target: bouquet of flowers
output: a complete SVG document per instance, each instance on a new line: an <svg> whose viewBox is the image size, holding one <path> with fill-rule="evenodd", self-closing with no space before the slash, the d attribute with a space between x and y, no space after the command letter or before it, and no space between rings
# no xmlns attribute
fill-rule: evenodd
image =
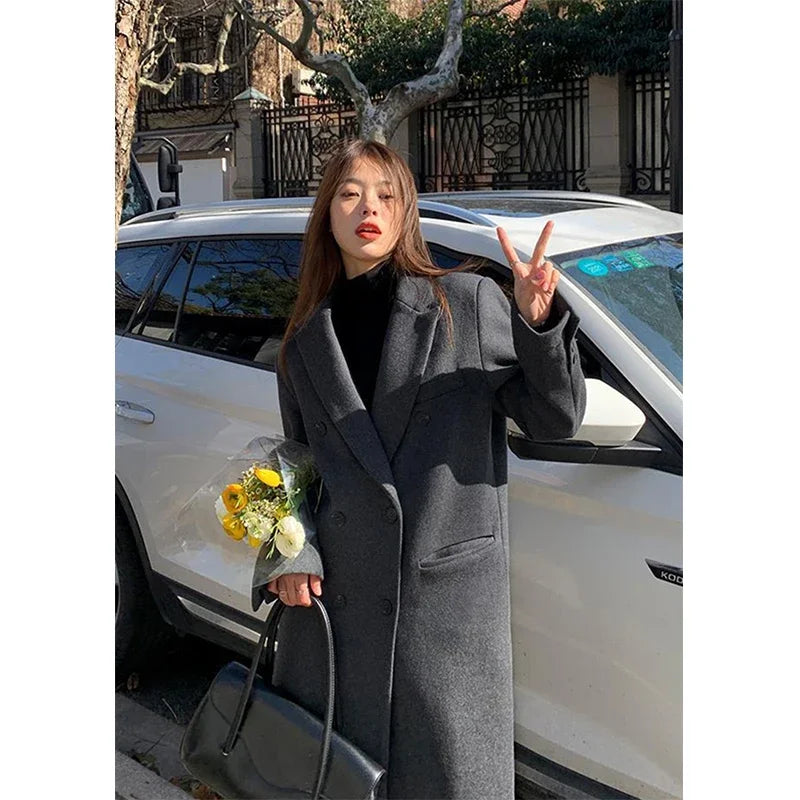
<svg viewBox="0 0 800 800"><path fill-rule="evenodd" d="M285 558L294 559L305 545L306 536L301 507L309 488L318 476L309 448L294 441L270 437L259 437L251 442L244 452L253 460L241 473L237 481L225 485L214 504L216 515L225 533L233 539L242 541L257 549L266 544L265 558L271 558L277 549Z"/></svg>
<svg viewBox="0 0 800 800"><path fill-rule="evenodd" d="M175 527L176 539L181 547L195 549L197 540L219 537L241 543L243 558L235 558L234 564L242 571L241 580L247 580L244 573L250 573L252 609L257 610L264 598L263 588L273 579L287 573L312 571L321 574L322 566L315 543L316 533L312 514L318 506L322 490L322 480L308 446L278 435L256 437L239 453L227 459L224 467L207 483L196 492L178 514ZM254 563L245 555L255 550L257 554Z"/></svg>

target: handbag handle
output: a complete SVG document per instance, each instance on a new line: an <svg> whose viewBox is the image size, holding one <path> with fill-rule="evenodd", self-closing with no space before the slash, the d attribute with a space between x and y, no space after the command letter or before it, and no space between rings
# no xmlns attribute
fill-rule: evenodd
<svg viewBox="0 0 800 800"><path fill-rule="evenodd" d="M257 670L265 644L267 648L266 675L271 686L274 662L275 640L280 620L287 606L281 601L277 601L268 615L252 660L245 687L240 697L238 707L222 750L223 756L228 756L232 750L236 739L240 731L247 705L250 698ZM328 663L327 701L321 747L312 800L317 800L321 795L322 785L329 757L335 698L335 665L332 628L326 609L320 600L312 595L310 600L321 616L324 625L327 645Z"/></svg>

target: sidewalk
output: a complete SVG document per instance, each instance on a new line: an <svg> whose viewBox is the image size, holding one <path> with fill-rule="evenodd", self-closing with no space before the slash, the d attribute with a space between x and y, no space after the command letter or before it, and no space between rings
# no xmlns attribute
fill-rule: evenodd
<svg viewBox="0 0 800 800"><path fill-rule="evenodd" d="M115 800L189 800L191 795L172 784L132 758L117 750L115 756Z"/></svg>
<svg viewBox="0 0 800 800"><path fill-rule="evenodd" d="M179 750L184 728L138 704L125 695L117 693L115 699L116 798L123 800L187 800L192 796L169 781L173 778L188 787L190 776L180 761Z"/></svg>

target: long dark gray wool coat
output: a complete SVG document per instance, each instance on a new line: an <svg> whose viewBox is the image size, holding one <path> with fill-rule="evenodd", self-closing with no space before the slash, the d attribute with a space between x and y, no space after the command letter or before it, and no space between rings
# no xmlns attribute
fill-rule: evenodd
<svg viewBox="0 0 800 800"><path fill-rule="evenodd" d="M338 731L389 770L382 794L391 798L511 799L513 795L513 715L508 554L506 415L531 437L542 440L573 436L584 414L585 388L574 339L578 320L557 292L553 312L561 317L543 333L530 328L493 280L472 273L455 273L438 278L450 301L456 346L449 346L445 321L426 278L399 274L370 416L355 387L333 329L329 295L287 345L288 382L279 377L279 395L285 435L310 444L325 483L316 517L318 534L297 558L293 571L323 574L322 598L333 624L337 659ZM296 607L287 609L278 639L275 683L317 714L324 708L324 646L314 610Z"/></svg>

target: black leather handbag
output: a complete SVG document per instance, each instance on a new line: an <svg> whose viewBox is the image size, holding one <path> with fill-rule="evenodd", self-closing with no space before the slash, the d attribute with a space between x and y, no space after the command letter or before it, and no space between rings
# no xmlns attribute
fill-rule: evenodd
<svg viewBox="0 0 800 800"><path fill-rule="evenodd" d="M318 598L311 596L312 602L323 619L327 642L328 660L327 704L324 722L297 704L280 695L272 685L275 643L279 622L286 607L280 600L274 604L266 621L249 670L237 662L232 662L221 669L190 721L181 743L181 760L192 775L226 798L249 798L253 800L276 800L284 798L306 798L336 800L374 800L385 770L332 729L335 698L335 668L332 630L326 610ZM265 680L255 675L266 643Z"/></svg>

